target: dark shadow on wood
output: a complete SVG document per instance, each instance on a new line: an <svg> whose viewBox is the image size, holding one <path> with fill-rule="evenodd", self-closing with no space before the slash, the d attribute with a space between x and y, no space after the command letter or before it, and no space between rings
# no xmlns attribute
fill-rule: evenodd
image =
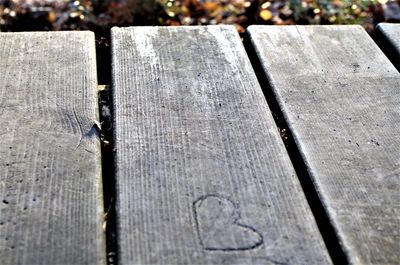
<svg viewBox="0 0 400 265"><path fill-rule="evenodd" d="M112 99L109 86L105 86L102 90L99 91L99 102L100 120L102 129L101 140L102 164L103 186L105 217L104 226L106 237L107 265L114 265L118 264L118 242L116 228L116 219L115 202L116 198L115 183L115 174L114 155L113 150L114 146L113 142L112 123Z"/></svg>
<svg viewBox="0 0 400 265"><path fill-rule="evenodd" d="M110 40L110 31L100 30L95 29L96 49L97 70L98 82L100 84L108 85L111 84L111 63Z"/></svg>
<svg viewBox="0 0 400 265"><path fill-rule="evenodd" d="M388 59L389 59L399 72L400 72L400 55L396 49L393 43L387 37L383 32L381 28L378 27L371 35L372 38L379 47L385 54Z"/></svg>
<svg viewBox="0 0 400 265"><path fill-rule="evenodd" d="M101 129L101 141L102 163L103 187L104 198L105 220L104 225L106 236L107 265L114 265L118 264L118 243L116 227L116 218L115 203L116 199L115 180L114 149L112 123L113 110L112 99L112 92L110 87L111 81L111 59L110 30L106 30L98 27L93 26L92 30L95 32L96 48L97 74L99 87L99 106Z"/></svg>

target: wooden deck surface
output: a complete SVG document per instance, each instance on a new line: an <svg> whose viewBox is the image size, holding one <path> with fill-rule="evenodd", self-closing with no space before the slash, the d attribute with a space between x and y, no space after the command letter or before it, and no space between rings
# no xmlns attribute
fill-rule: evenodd
<svg viewBox="0 0 400 265"><path fill-rule="evenodd" d="M232 26L211 26L206 27L157 28L151 27L113 28L112 33L113 79L116 162L119 257L122 264L329 264L330 260L314 220L245 51L237 33Z"/></svg>
<svg viewBox="0 0 400 265"><path fill-rule="evenodd" d="M103 211L100 143L92 126L98 118L97 88L94 42L94 34L87 32L61 33L0 33L0 129L0 264L105 264L105 240L102 230Z"/></svg>
<svg viewBox="0 0 400 265"><path fill-rule="evenodd" d="M359 26L312 26L275 27L252 26L249 30L252 42L259 57L271 88L285 117L317 190L336 230L346 255L352 264L397 264L400 260L400 243L399 239L400 225L400 153L400 75L363 29Z"/></svg>
<svg viewBox="0 0 400 265"><path fill-rule="evenodd" d="M113 28L111 34L112 65L96 65L94 34L89 32L17 33L0 33L0 264L104 264L107 256L119 259L119 264L332 264L400 264L400 74L393 65L399 57L399 26L384 23L377 28L389 46L381 45L391 62L360 26L251 26L245 36L246 50L234 26L180 27L143 27ZM101 103L104 127L113 130L114 141L110 144L105 141L101 150L99 135L99 109L96 67L109 68L112 75L112 106ZM104 212L103 179L105 201L111 207ZM116 217L112 208L116 201Z"/></svg>

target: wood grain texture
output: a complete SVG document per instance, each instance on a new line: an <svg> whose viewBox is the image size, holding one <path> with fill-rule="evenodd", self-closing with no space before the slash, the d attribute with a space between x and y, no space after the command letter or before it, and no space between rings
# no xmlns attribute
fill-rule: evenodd
<svg viewBox="0 0 400 265"><path fill-rule="evenodd" d="M399 71L400 69L400 24L388 23L380 23L377 27L377 31L381 34L378 36L382 37L384 43L383 44L383 48L385 49L385 53L387 54L389 58L397 68Z"/></svg>
<svg viewBox="0 0 400 265"><path fill-rule="evenodd" d="M208 27L176 27L166 28L148 27L112 28L113 88L115 117L114 124L115 133L118 227L121 264L329 264L330 260L316 225L254 73L237 33L232 26L212 26Z"/></svg>
<svg viewBox="0 0 400 265"><path fill-rule="evenodd" d="M337 231L345 252L352 264L398 264L400 257L400 177L400 108L400 77L398 72L360 26L304 26L276 27L250 26L249 32L256 51L261 59L264 70L307 166L316 188Z"/></svg>
<svg viewBox="0 0 400 265"><path fill-rule="evenodd" d="M102 198L100 146L98 137L92 126L98 116L94 34L87 32L62 32L58 33L0 33L0 200L0 264L105 264L104 236L102 230L103 203Z"/></svg>

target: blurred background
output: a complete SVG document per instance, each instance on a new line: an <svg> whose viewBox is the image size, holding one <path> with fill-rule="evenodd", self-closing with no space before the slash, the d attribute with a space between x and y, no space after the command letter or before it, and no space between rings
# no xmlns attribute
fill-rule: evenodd
<svg viewBox="0 0 400 265"><path fill-rule="evenodd" d="M91 30L97 33L96 35L103 35L113 26L146 25L168 25L172 26L187 25L232 24L241 32L250 24L273 24L277 25L300 24L362 24L367 31L371 33L378 22L400 22L400 0L363 0L357 1L323 0L317 1L307 0L156 0L21 0L0 0L0 31L67 30Z"/></svg>

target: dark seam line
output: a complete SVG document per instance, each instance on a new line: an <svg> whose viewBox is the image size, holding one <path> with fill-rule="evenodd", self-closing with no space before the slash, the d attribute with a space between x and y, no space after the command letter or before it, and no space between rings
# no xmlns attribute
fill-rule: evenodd
<svg viewBox="0 0 400 265"><path fill-rule="evenodd" d="M99 115L101 126L101 150L102 172L104 207L104 224L103 228L105 233L106 241L106 249L107 265L114 265L118 264L118 240L117 231L116 196L116 185L115 172L114 151L113 132L112 119L113 115L112 92L109 85L105 85L103 89L98 91ZM111 52L109 42L110 38L109 33L105 36L96 33L96 48L97 70L98 80L99 84L111 84Z"/></svg>

